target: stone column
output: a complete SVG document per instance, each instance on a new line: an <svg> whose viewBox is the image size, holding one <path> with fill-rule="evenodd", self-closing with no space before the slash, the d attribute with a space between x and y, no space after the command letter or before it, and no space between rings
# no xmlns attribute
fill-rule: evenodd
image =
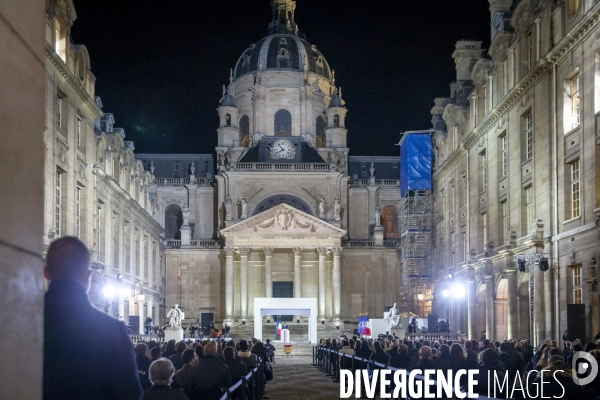
<svg viewBox="0 0 600 400"><path fill-rule="evenodd" d="M229 320L233 320L233 307L234 303L233 288L234 284L233 273L233 263L234 249L229 247L225 247L224 250L226 256L225 271L225 297L226 319Z"/></svg>
<svg viewBox="0 0 600 400"><path fill-rule="evenodd" d="M468 274L468 329L469 339L475 338L476 339L478 338L477 331L477 317L476 294L476 282L473 269L467 271Z"/></svg>
<svg viewBox="0 0 600 400"><path fill-rule="evenodd" d="M248 320L248 258L250 254L250 248L240 248L239 250L241 258L240 278L241 286L240 294L241 296L241 320Z"/></svg>
<svg viewBox="0 0 600 400"><path fill-rule="evenodd" d="M333 248L333 266L332 275L333 297L333 318L339 321L341 314L341 262L342 248L341 247L337 248Z"/></svg>
<svg viewBox="0 0 600 400"><path fill-rule="evenodd" d="M293 248L294 256L294 298L302 298L302 288L301 267L301 261L303 250L303 248ZM298 320L302 317L299 315L295 315L294 320Z"/></svg>
<svg viewBox="0 0 600 400"><path fill-rule="evenodd" d="M539 268L537 263L532 266L534 277L535 282L534 283L535 321L535 325L534 329L536 333L537 339L538 342L546 338L545 331L546 323L544 311L544 282L545 274Z"/></svg>
<svg viewBox="0 0 600 400"><path fill-rule="evenodd" d="M495 279L494 275L490 273L485 276L486 285L485 312L486 310L486 333L487 337L491 339L495 339L495 319L494 313L495 291Z"/></svg>
<svg viewBox="0 0 600 400"><path fill-rule="evenodd" d="M549 270L544 273L544 304L545 326L545 334L544 338L548 338L550 339L554 338L554 311L553 313L555 299L554 296L554 283L553 274L555 265L551 262ZM538 338L539 340L542 338Z"/></svg>
<svg viewBox="0 0 600 400"><path fill-rule="evenodd" d="M319 294L318 305L319 309L318 311L320 320L325 320L326 304L326 262L327 248L318 248L317 250L319 258L318 278L319 282Z"/></svg>
<svg viewBox="0 0 600 400"><path fill-rule="evenodd" d="M264 253L265 257L265 298L273 298L273 292L272 269L272 260L273 248L265 247L267 248L263 248ZM270 321L272 317L271 315L265 315L267 321Z"/></svg>
<svg viewBox="0 0 600 400"><path fill-rule="evenodd" d="M272 268L272 260L273 248L267 247L263 249L265 256L265 298L272 298L273 296Z"/></svg>
<svg viewBox="0 0 600 400"><path fill-rule="evenodd" d="M507 278L507 294L508 298L507 323L507 335L508 339L514 339L518 337L518 323L519 317L518 313L517 292L517 269L511 268L506 270ZM501 320L500 323L504 323Z"/></svg>

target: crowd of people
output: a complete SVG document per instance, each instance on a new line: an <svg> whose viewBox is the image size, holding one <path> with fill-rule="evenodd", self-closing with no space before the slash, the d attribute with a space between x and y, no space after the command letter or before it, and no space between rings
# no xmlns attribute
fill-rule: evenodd
<svg viewBox="0 0 600 400"><path fill-rule="evenodd" d="M565 342L563 347L558 346L555 340L545 340L535 349L528 341L512 340L495 341L486 339L484 334L483 340L428 340L416 337L401 339L393 333L374 339L362 339L356 336L321 340L320 347L356 356L368 361L358 367L367 367L370 372L378 368L372 361L409 372L415 369L426 370L453 371L454 375L458 370L478 370L476 391L479 395L503 399L510 398L520 399L541 398L543 384L543 396L551 398L598 400L600 396L600 374L588 384L582 386L576 383L576 378L583 378L591 373L591 368L577 368L577 372L571 369L574 354L580 351L588 352L598 363L600 359L600 342L589 342L585 345L579 340ZM508 384L501 388L496 384L496 392L492 391L496 382L504 382L506 375ZM340 363L340 368L352 369L352 363ZM466 388L466 380L460 386ZM488 376L492 381L488 383Z"/></svg>
<svg viewBox="0 0 600 400"><path fill-rule="evenodd" d="M268 338L265 343L254 338L250 340L198 340L159 342L153 341L137 343L135 348L139 379L144 392L143 400L188 399L219 399L227 389L234 385L256 367L261 375L261 393L266 393L266 381L273 379L271 364L274 360L275 348ZM241 398L244 391L248 391L249 387L240 386L233 394L233 398Z"/></svg>

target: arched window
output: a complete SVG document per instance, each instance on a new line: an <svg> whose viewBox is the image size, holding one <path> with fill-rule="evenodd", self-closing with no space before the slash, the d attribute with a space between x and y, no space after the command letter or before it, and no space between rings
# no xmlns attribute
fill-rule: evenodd
<svg viewBox="0 0 600 400"><path fill-rule="evenodd" d="M171 204L166 208L165 213L165 239L172 239L181 240L181 233L180 229L182 225L183 221L183 217L181 208L175 204Z"/></svg>
<svg viewBox="0 0 600 400"><path fill-rule="evenodd" d="M316 131L315 129L316 137L317 147L321 148L322 147L326 147L326 124L325 120L322 116L318 116L316 120Z"/></svg>
<svg viewBox="0 0 600 400"><path fill-rule="evenodd" d="M310 215L314 215L312 210L308 204L302 200L294 196L288 195L276 195L268 198L259 203L253 211L251 216L257 215L280 204L286 204L297 209L302 211Z"/></svg>
<svg viewBox="0 0 600 400"><path fill-rule="evenodd" d="M249 118L247 115L243 115L239 122L239 142L238 146L243 147L248 147L249 143L250 126L249 122Z"/></svg>
<svg viewBox="0 0 600 400"><path fill-rule="evenodd" d="M334 117L334 125L335 127L339 127L339 115L336 114Z"/></svg>
<svg viewBox="0 0 600 400"><path fill-rule="evenodd" d="M398 221L398 216L396 208L392 206L387 206L382 209L381 215L381 224L384 229L384 239L399 238Z"/></svg>
<svg viewBox="0 0 600 400"><path fill-rule="evenodd" d="M225 125L227 126L231 126L231 116L230 114L226 114L226 120Z"/></svg>
<svg viewBox="0 0 600 400"><path fill-rule="evenodd" d="M292 118L290 112L283 109L276 112L274 119L274 135L282 137L288 137L292 136Z"/></svg>

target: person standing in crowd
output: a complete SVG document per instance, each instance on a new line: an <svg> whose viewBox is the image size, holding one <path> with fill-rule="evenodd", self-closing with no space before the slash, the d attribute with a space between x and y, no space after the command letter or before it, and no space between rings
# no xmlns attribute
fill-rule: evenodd
<svg viewBox="0 0 600 400"><path fill-rule="evenodd" d="M275 363L275 361L274 357L276 349L271 342L271 340L270 339L266 339L265 349L267 350L268 356L270 362Z"/></svg>
<svg viewBox="0 0 600 400"><path fill-rule="evenodd" d="M47 400L56 399L142 399L143 392L139 381L134 348L128 335L126 326L120 321L99 310L91 304L88 295L93 272L90 267L91 255L85 244L75 237L63 237L52 242L47 252L44 274L50 285L45 297L44 324L44 357L43 398Z"/></svg>
<svg viewBox="0 0 600 400"><path fill-rule="evenodd" d="M243 377L248 374L248 369L246 365L239 360L236 360L235 355L235 350L231 347L226 347L223 351L225 365L228 367L233 385L234 385ZM242 392L247 389L240 385L240 388L232 393L235 398L242 398Z"/></svg>
<svg viewBox="0 0 600 400"><path fill-rule="evenodd" d="M173 364L177 372L181 368L185 365L183 360L182 357L183 352L187 349L187 346L185 342L182 341L176 344L176 353L170 356L169 358Z"/></svg>
<svg viewBox="0 0 600 400"><path fill-rule="evenodd" d="M191 369L190 376L191 398L194 400L219 400L223 393L223 390L232 386L232 382L230 372L227 366L218 360L217 355L217 347L215 342L210 342L203 348L203 358Z"/></svg>
<svg viewBox="0 0 600 400"><path fill-rule="evenodd" d="M150 379L152 383L152 387L145 391L143 400L189 400L187 396L177 391L173 390L170 386L175 370L171 362L167 359L162 358L152 363L149 370L150 374Z"/></svg>
<svg viewBox="0 0 600 400"><path fill-rule="evenodd" d="M149 369L151 362L147 356L148 346L144 343L138 343L135 348L137 354L136 361L138 368L139 379L143 389L144 390L148 389L151 386L149 378Z"/></svg>
<svg viewBox="0 0 600 400"><path fill-rule="evenodd" d="M194 350L190 349L186 349L182 354L182 359L184 363L183 367L175 372L174 378L174 382L178 387L183 389L185 394L189 396L190 394L191 380L190 376L191 370L196 363L198 359L197 355Z"/></svg>

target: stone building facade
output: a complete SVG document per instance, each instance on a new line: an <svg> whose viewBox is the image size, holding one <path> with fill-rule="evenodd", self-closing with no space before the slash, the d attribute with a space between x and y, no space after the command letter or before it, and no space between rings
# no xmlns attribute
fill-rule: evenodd
<svg viewBox="0 0 600 400"><path fill-rule="evenodd" d="M123 129L114 127L114 115L103 112L101 99L95 96L95 78L90 69L90 58L86 46L71 43L70 29L77 16L71 0L47 0L46 5L46 92L45 169L44 242L45 248L56 238L67 235L79 237L92 251L94 272L90 297L94 305L127 322L130 316L138 315L142 323L148 316L158 323L164 312L164 248L161 240L163 229L153 218L153 206L149 191L152 177L150 172L145 170L142 162L135 159L133 142L126 141Z"/></svg>
<svg viewBox="0 0 600 400"><path fill-rule="evenodd" d="M436 99L432 110L436 151L434 181L436 214L442 215L435 227L435 254L432 259L434 282L434 312L450 321L451 330L478 338L485 329L488 337L500 340L508 338L559 338L565 329L575 329L569 304L584 304L587 339L600 331L599 325L596 259L600 250L599 242L600 138L598 127L600 104L600 3L588 0L547 1L529 0L489 0L491 13L491 46L486 52L478 41L459 41L453 54L458 78L450 86L450 97ZM442 290L453 287L449 299L441 296ZM517 258L528 259L519 266Z"/></svg>
<svg viewBox="0 0 600 400"><path fill-rule="evenodd" d="M147 168L154 167L149 190L155 201L155 220L165 228L166 252L167 304L178 303L185 308L187 322L223 322L235 327L253 319L253 298L258 297L310 297L318 299L320 320L338 326L355 326L362 312L378 317L396 301L399 272L397 252L399 191L399 157L348 157L346 109L341 90L336 84L334 72L316 46L308 43L294 20L295 1L288 0L271 1L273 16L267 37L249 46L232 70L229 84L224 88L219 108L218 140L215 172L208 155L137 155Z"/></svg>

